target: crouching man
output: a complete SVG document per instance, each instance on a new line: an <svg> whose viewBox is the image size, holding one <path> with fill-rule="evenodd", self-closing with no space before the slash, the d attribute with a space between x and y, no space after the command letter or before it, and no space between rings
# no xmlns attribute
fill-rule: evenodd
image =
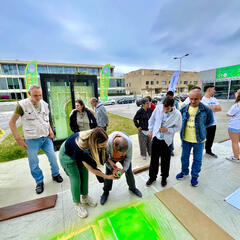
<svg viewBox="0 0 240 240"><path fill-rule="evenodd" d="M117 176L119 172L122 174L126 173L125 174L127 183L130 191L139 197L142 197L142 193L136 188L134 176L132 170L131 162L132 158L132 142L128 135L118 131L115 131L109 135L109 137L106 151L106 155L108 159L107 161L106 168L106 174L109 175L113 174ZM114 181L107 179L104 180L104 185L103 189L104 191L101 197L100 202L103 206L107 200L109 195L109 191L111 191L112 187L112 182ZM116 162L119 162L123 167L122 169L117 167Z"/></svg>

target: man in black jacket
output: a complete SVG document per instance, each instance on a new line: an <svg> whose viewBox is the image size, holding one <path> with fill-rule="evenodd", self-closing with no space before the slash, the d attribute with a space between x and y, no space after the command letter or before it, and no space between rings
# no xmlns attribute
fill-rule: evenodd
<svg viewBox="0 0 240 240"><path fill-rule="evenodd" d="M140 149L140 153L144 161L145 159L146 161L147 151L150 157L151 155L151 138L148 137L148 120L150 119L152 112L151 108L149 108L149 101L147 98L143 98L142 101L142 107L138 110L133 119L134 123L138 130L138 136Z"/></svg>

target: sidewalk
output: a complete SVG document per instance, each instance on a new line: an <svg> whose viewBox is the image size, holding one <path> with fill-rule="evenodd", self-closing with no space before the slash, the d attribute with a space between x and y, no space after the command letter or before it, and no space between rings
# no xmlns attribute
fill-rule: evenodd
<svg viewBox="0 0 240 240"><path fill-rule="evenodd" d="M76 216L73 209L73 205L69 188L69 180L61 168L61 173L64 179L63 183L59 184L52 181L48 161L45 155L40 155L40 165L44 174L45 189L43 194L35 195L35 184L29 170L27 158L0 164L0 207L2 207L58 193L58 199L55 208L39 212L2 222L0 225L1 239L42 239L43 234L50 235L55 232L59 232L71 229L72 231L77 226L82 228L93 221L98 215L116 207L135 201L147 201L153 198L155 192L163 190L160 183L161 180L160 176L157 180L151 187L146 187L145 183L148 179L148 171L139 174L135 176L137 187L143 192L143 198L140 199L128 193L125 179L124 177L114 183L108 202L103 207L99 204L97 208L89 208L89 217L86 219L81 219ZM227 232L235 239L240 239L240 211L224 202L224 198L240 187L240 165L225 160L225 157L231 154L230 142L218 143L214 144L213 151L219 156L217 159L204 157L202 169L199 179L199 187L195 188L190 185L190 176L181 181L176 180L175 176L180 170L180 161L181 147L179 135L175 135L175 155L171 160L171 165L170 174L167 187L173 187L182 194L197 207ZM131 138L133 142L133 168L143 166L149 164L149 160L143 160L140 158L137 135L133 135ZM102 193L102 184L99 184L93 174L89 173L89 190L92 197L99 202L100 197ZM175 229L176 239L182 239L179 228ZM191 235L189 237L185 239L191 239Z"/></svg>

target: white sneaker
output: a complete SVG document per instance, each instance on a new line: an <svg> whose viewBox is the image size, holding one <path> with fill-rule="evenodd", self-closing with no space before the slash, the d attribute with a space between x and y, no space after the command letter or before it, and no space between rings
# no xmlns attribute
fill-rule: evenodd
<svg viewBox="0 0 240 240"><path fill-rule="evenodd" d="M88 215L88 213L85 207L81 205L77 206L75 206L75 210L76 210L78 216L82 218L86 218Z"/></svg>
<svg viewBox="0 0 240 240"><path fill-rule="evenodd" d="M88 196L88 197L84 199L82 197L81 203L83 204L87 204L88 206L95 207L97 206L97 202L95 202L92 198Z"/></svg>
<svg viewBox="0 0 240 240"><path fill-rule="evenodd" d="M232 156L228 157L226 157L227 160L232 161L238 163L240 163L240 159L238 159Z"/></svg>

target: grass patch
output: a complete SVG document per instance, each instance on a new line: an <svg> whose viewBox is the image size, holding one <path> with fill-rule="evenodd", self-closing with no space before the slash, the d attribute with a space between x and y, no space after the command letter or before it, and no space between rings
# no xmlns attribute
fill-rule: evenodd
<svg viewBox="0 0 240 240"><path fill-rule="evenodd" d="M18 159L22 158L27 157L27 153L25 149L17 144L12 134L10 134L1 142L0 143L0 162L4 162ZM119 116L114 114L108 113L110 123L108 128L107 131L108 135L114 131L121 131L127 133L128 135L132 135L137 134L137 130L132 120L124 117ZM18 132L21 137L23 137L23 133L22 128L20 125L18 128ZM43 153L42 149L39 153L39 154L43 154Z"/></svg>
<svg viewBox="0 0 240 240"><path fill-rule="evenodd" d="M133 135L138 133L137 129L134 124L132 119L131 121L131 119L120 116L114 114L108 113L109 118L109 122L110 122L109 126L107 129L107 133L108 135L114 131L121 131L128 134L129 135Z"/></svg>

